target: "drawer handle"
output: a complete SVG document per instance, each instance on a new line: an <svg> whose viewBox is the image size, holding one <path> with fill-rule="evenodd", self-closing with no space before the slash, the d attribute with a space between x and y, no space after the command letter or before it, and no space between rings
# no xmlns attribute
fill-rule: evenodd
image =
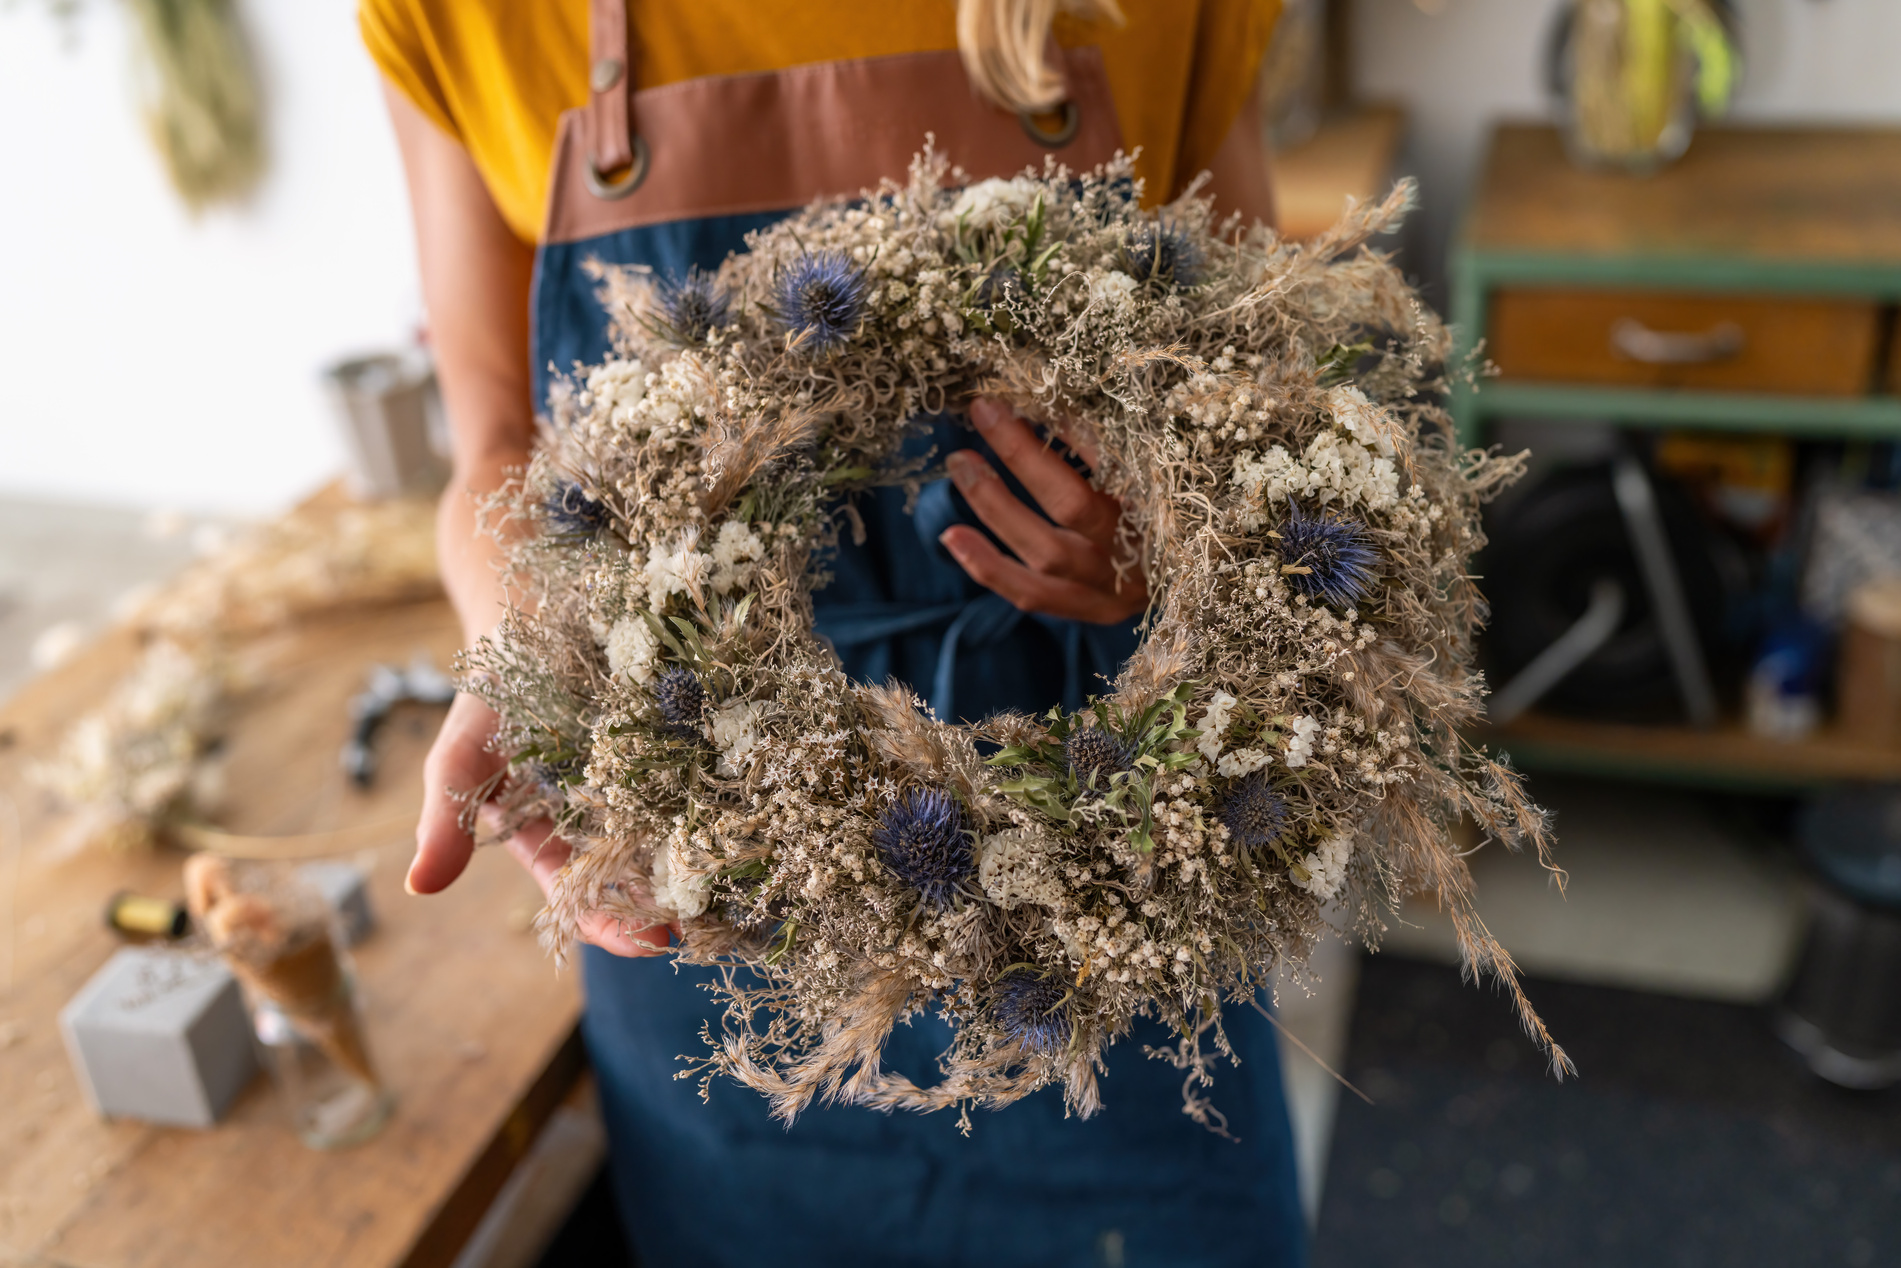
<svg viewBox="0 0 1901 1268"><path fill-rule="evenodd" d="M1744 331L1736 323L1725 321L1705 332L1693 333L1657 331L1632 318L1621 318L1613 325L1610 341L1613 352L1624 359L1651 365L1696 365L1716 363L1733 359L1741 353L1745 345Z"/></svg>

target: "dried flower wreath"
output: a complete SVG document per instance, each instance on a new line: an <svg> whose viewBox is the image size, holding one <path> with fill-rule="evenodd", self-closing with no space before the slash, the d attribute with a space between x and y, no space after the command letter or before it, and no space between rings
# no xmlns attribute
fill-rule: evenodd
<svg viewBox="0 0 1901 1268"><path fill-rule="evenodd" d="M726 1017L699 1071L736 1075L789 1119L817 1098L888 1108L993 1107L1057 1082L1075 1113L1096 1111L1102 1049L1146 1015L1172 1027L1190 1114L1220 1125L1201 1089L1227 1045L1220 1006L1251 999L1277 964L1302 965L1333 911L1373 939L1383 910L1411 893L1432 893L1453 916L1470 971L1495 974L1559 1072L1569 1067L1518 988L1513 964L1473 913L1471 877L1450 836L1458 819L1547 859L1546 825L1509 770L1460 738L1482 692L1470 655L1483 604L1467 572L1481 500L1518 473L1516 460L1457 450L1428 390L1447 335L1368 238L1395 227L1411 199L1405 186L1305 246L1213 219L1194 191L1158 214L1143 210L1126 160L1079 178L1061 168L967 185L927 148L906 182L814 208L756 234L717 270L663 283L636 271L599 268L616 355L557 383L543 440L523 476L489 506L520 606L465 662L468 685L497 708L508 775L494 793L518 820L546 814L575 849L541 921L547 941L564 954L583 910L602 909L632 926L672 922L681 961L720 966ZM982 392L1083 431L1100 456L1090 478L1125 506L1120 539L1154 593L1143 645L1104 695L1077 713L993 716L971 726L931 716L904 686L852 683L811 625L828 548L856 525L850 495L878 484L918 487L932 473L900 451L916 420ZM924 1087L881 1067L880 1050L895 1023L932 1008L956 1025L938 1083Z"/></svg>

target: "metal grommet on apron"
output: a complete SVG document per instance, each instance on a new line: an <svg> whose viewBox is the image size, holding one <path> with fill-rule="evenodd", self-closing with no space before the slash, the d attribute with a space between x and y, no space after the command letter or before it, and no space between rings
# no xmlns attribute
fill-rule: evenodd
<svg viewBox="0 0 1901 1268"><path fill-rule="evenodd" d="M1056 149L1068 145L1075 137L1081 126L1081 110L1073 100L1064 100L1052 112L1019 112L1020 125L1033 141L1047 148ZM1054 129L1045 130L1038 121L1038 113L1056 113L1060 115L1060 121Z"/></svg>
<svg viewBox="0 0 1901 1268"><path fill-rule="evenodd" d="M586 173L588 189L595 197L605 200L616 200L632 194L643 182L649 169L650 158L645 139L636 134L631 139L633 153L632 160L622 176L611 179L605 176L597 160L591 157L587 162Z"/></svg>
<svg viewBox="0 0 1901 1268"><path fill-rule="evenodd" d="M1303 1262L1303 1231L1273 1032L1249 1009L1225 1023L1248 1063L1224 1072L1214 1094L1241 1144L1206 1132L1180 1113L1180 1072L1140 1050L1172 1043L1170 1034L1141 1030L1109 1053L1109 1110L1087 1121L1067 1117L1057 1088L980 1118L967 1139L950 1116L885 1115L865 1109L813 1106L788 1131L756 1091L717 1083L706 1100L677 1074L717 1020L707 969L614 957L589 946L583 956L587 1007L583 1022L614 1154L612 1177L628 1233L643 1263L730 1263L769 1259L779 1268L898 1262L929 1268L977 1262L996 1268L1102 1263L1101 1245L1126 1247L1127 1262L1177 1262L1293 1268ZM625 0L591 0L589 103L561 116L532 299L534 393L545 403L554 373L599 363L610 354L609 320L598 296L601 266L640 266L665 279L716 266L752 232L824 195L852 195L887 178L902 182L925 136L973 181L1042 167L1051 147L1073 171L1107 162L1123 144L1099 49L1057 49L1067 101L1055 132L978 101L955 49L793 66L767 73L711 76L638 90ZM1133 630L1025 616L969 580L934 538L963 509L947 486L928 485L914 521L900 489L860 497L865 542L843 541L826 566L835 579L813 597L819 633L832 633L846 670L862 681L901 677L968 718L1006 707L1034 713L1096 684L1134 648ZM950 1032L924 1015L893 1031L885 1065L928 1084ZM946 417L910 447L918 454L975 444L975 435Z"/></svg>

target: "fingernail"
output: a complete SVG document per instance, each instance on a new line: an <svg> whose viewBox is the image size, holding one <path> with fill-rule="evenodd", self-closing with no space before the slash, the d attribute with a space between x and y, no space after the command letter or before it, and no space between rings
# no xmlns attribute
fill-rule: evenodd
<svg viewBox="0 0 1901 1268"><path fill-rule="evenodd" d="M980 477L981 466L968 450L956 450L947 455L946 464L950 476L960 490L968 491Z"/></svg>
<svg viewBox="0 0 1901 1268"><path fill-rule="evenodd" d="M980 397L973 400L969 413L974 424L981 429L986 429L994 425L1005 411L1004 406L999 402L990 398Z"/></svg>
<svg viewBox="0 0 1901 1268"><path fill-rule="evenodd" d="M960 552L957 546L954 529L947 529L938 536L939 543L955 556L960 556Z"/></svg>
<svg viewBox="0 0 1901 1268"><path fill-rule="evenodd" d="M420 891L413 887L412 879L415 868L420 859L413 859L405 875L404 882L405 892L412 896L421 896Z"/></svg>

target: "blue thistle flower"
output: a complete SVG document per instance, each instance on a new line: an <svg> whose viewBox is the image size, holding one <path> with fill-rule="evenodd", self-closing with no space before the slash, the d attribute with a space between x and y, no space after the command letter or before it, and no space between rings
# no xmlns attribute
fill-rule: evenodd
<svg viewBox="0 0 1901 1268"><path fill-rule="evenodd" d="M1219 818L1228 830L1231 841L1243 849L1263 849L1273 844L1283 832L1287 803L1271 787L1264 772L1257 770L1241 778L1230 789L1218 809Z"/></svg>
<svg viewBox="0 0 1901 1268"><path fill-rule="evenodd" d="M702 342L712 330L730 324L730 299L711 274L694 265L681 278L663 280L656 289L656 299L668 330L679 342L694 343Z"/></svg>
<svg viewBox="0 0 1901 1268"><path fill-rule="evenodd" d="M550 531L559 536L584 537L593 536L606 526L609 516L605 505L587 495L580 484L573 481L562 481L544 502L545 521Z"/></svg>
<svg viewBox="0 0 1901 1268"><path fill-rule="evenodd" d="M1138 281L1146 282L1153 278L1168 286L1185 289L1199 285L1206 265L1203 249L1179 225L1163 220L1154 224L1141 224L1130 231L1121 251L1123 270Z"/></svg>
<svg viewBox="0 0 1901 1268"><path fill-rule="evenodd" d="M1099 727L1089 726L1073 730L1064 742L1064 753L1069 772L1079 787L1091 788L1098 793L1108 790L1112 775L1131 769L1132 757L1129 747L1110 732Z"/></svg>
<svg viewBox="0 0 1901 1268"><path fill-rule="evenodd" d="M665 670L654 683L653 692L658 710L668 730L682 739L698 738L701 733L699 727L705 704L705 691L698 677L691 669L676 665Z"/></svg>
<svg viewBox="0 0 1901 1268"><path fill-rule="evenodd" d="M1004 1032L1030 1050L1045 1053L1058 1051L1068 1045L1072 1032L1072 1022L1068 1008L1070 991L1062 977L1018 968L1006 974L997 985L992 1015Z"/></svg>
<svg viewBox="0 0 1901 1268"><path fill-rule="evenodd" d="M584 776L586 761L579 752L563 755L552 761L541 759L532 759L518 770L519 777L549 793L558 793L567 785L578 781Z"/></svg>
<svg viewBox="0 0 1901 1268"><path fill-rule="evenodd" d="M1303 570L1284 573L1289 584L1301 594L1337 606L1346 606L1361 600L1370 590L1379 556L1361 522L1322 511L1309 517L1290 501L1290 517L1279 527L1280 553L1284 567Z"/></svg>
<svg viewBox="0 0 1901 1268"><path fill-rule="evenodd" d="M801 256L780 274L775 289L776 316L789 332L802 336L807 347L820 351L844 342L857 330L869 289L863 272L841 251L825 251Z"/></svg>
<svg viewBox="0 0 1901 1268"><path fill-rule="evenodd" d="M872 835L872 842L887 868L937 908L947 906L958 884L972 873L974 866L970 841L965 833L961 805L948 793L934 789L913 789L887 808Z"/></svg>

